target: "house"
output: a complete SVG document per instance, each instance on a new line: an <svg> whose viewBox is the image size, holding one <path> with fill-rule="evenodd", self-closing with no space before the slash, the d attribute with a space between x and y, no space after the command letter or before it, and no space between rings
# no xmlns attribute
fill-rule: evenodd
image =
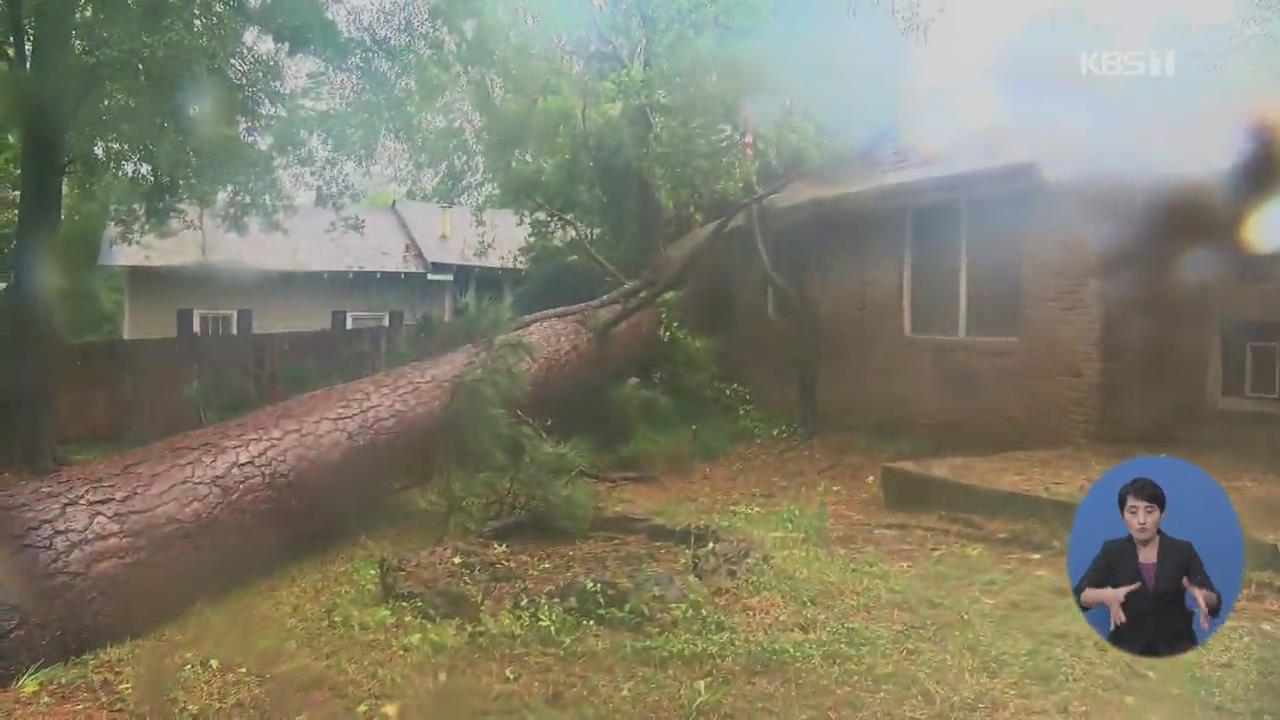
<svg viewBox="0 0 1280 720"><path fill-rule="evenodd" d="M509 297L512 279L521 271L520 251L528 235L511 211L487 211L477 220L470 209L399 200L387 208L339 213L324 206L306 206L280 220L278 229L255 221L243 234L225 228L198 213L171 233L124 241L111 229L103 238L99 261L102 266L125 269L124 338L129 339L193 334L214 335L299 331L412 323L427 312L449 319L459 297L473 291Z"/></svg>
<svg viewBox="0 0 1280 720"><path fill-rule="evenodd" d="M1273 183L1231 190L1242 170L1193 178L1140 178L1079 174L1053 177L1033 158L978 152L963 155L865 165L798 180L764 203L763 215L774 268L806 297L818 316L820 332L819 417L829 427L871 425L929 435L967 446L1022 447L1096 439L1156 438L1191 430L1224 413L1280 414L1280 280L1274 256L1241 254L1235 247L1241 216L1264 201ZM767 405L795 408L794 345L802 340L772 297L754 242L736 242L693 273L691 323L719 333L725 363ZM741 218L732 232L744 232Z"/></svg>

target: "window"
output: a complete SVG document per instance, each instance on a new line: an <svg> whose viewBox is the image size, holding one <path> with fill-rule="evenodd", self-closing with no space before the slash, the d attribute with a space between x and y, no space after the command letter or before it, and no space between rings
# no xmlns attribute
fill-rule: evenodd
<svg viewBox="0 0 1280 720"><path fill-rule="evenodd" d="M965 334L961 324L963 309L961 305L964 265L961 225L962 204L948 203L911 209L909 216L907 268L909 286L908 334L959 338Z"/></svg>
<svg viewBox="0 0 1280 720"><path fill-rule="evenodd" d="M347 324L347 329L354 329L376 327L385 327L389 325L389 314L385 312L348 312L346 316Z"/></svg>
<svg viewBox="0 0 1280 720"><path fill-rule="evenodd" d="M1251 342L1246 344L1245 397L1275 399L1280 398L1280 343L1263 343Z"/></svg>
<svg viewBox="0 0 1280 720"><path fill-rule="evenodd" d="M1021 304L1021 217L1027 201L1007 194L937 202L912 208L908 213L904 272L905 328L908 335L951 338L1017 338Z"/></svg>
<svg viewBox="0 0 1280 720"><path fill-rule="evenodd" d="M196 310L193 315L194 319L194 333L201 336L223 336L236 334L236 315L235 311L210 310Z"/></svg>
<svg viewBox="0 0 1280 720"><path fill-rule="evenodd" d="M1221 342L1221 384L1220 393L1223 398L1229 398L1271 401L1280 400L1280 323L1268 322L1232 322L1223 324Z"/></svg>

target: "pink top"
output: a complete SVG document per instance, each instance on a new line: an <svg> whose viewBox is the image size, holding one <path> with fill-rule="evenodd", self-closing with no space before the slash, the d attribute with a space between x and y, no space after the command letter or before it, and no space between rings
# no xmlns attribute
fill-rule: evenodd
<svg viewBox="0 0 1280 720"><path fill-rule="evenodd" d="M1139 567L1146 586L1149 591L1153 589L1157 564L1154 562L1139 562Z"/></svg>

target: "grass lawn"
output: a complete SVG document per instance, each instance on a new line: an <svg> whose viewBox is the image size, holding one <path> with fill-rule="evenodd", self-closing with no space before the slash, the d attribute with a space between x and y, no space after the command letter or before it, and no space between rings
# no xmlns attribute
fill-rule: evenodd
<svg viewBox="0 0 1280 720"><path fill-rule="evenodd" d="M0 699L0 712L9 717L327 717L442 718L483 716L540 718L1043 717L1280 717L1280 601L1266 590L1247 593L1226 625L1199 652L1165 661L1133 659L1105 646L1081 618L1069 595L1060 543L1029 528L982 526L885 513L867 476L881 459L871 450L832 440L812 450L781 446L746 449L712 465L673 474L660 482L611 490L609 502L671 518L697 517L754 539L771 558L734 586L702 592L657 617L589 621L550 606L486 614L478 624L426 621L404 606L381 603L376 566L379 556L424 548L431 531L412 511L374 533L211 602L157 633L24 678ZM511 545L512 563L546 564L546 548L535 552ZM560 561L593 563L583 544L555 549Z"/></svg>

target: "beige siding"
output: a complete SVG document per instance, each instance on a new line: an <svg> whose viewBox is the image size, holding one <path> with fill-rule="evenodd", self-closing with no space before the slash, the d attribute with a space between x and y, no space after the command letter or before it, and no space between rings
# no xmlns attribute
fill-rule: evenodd
<svg viewBox="0 0 1280 720"><path fill-rule="evenodd" d="M178 309L224 310L253 309L255 333L264 333L327 329L333 310L380 312L402 310L408 323L425 313L444 314L450 284L417 276L385 273L379 278L371 274L348 277L346 273L277 275L265 273L221 274L163 269L130 268L128 275L124 335L126 339L167 337L176 335L176 314Z"/></svg>

